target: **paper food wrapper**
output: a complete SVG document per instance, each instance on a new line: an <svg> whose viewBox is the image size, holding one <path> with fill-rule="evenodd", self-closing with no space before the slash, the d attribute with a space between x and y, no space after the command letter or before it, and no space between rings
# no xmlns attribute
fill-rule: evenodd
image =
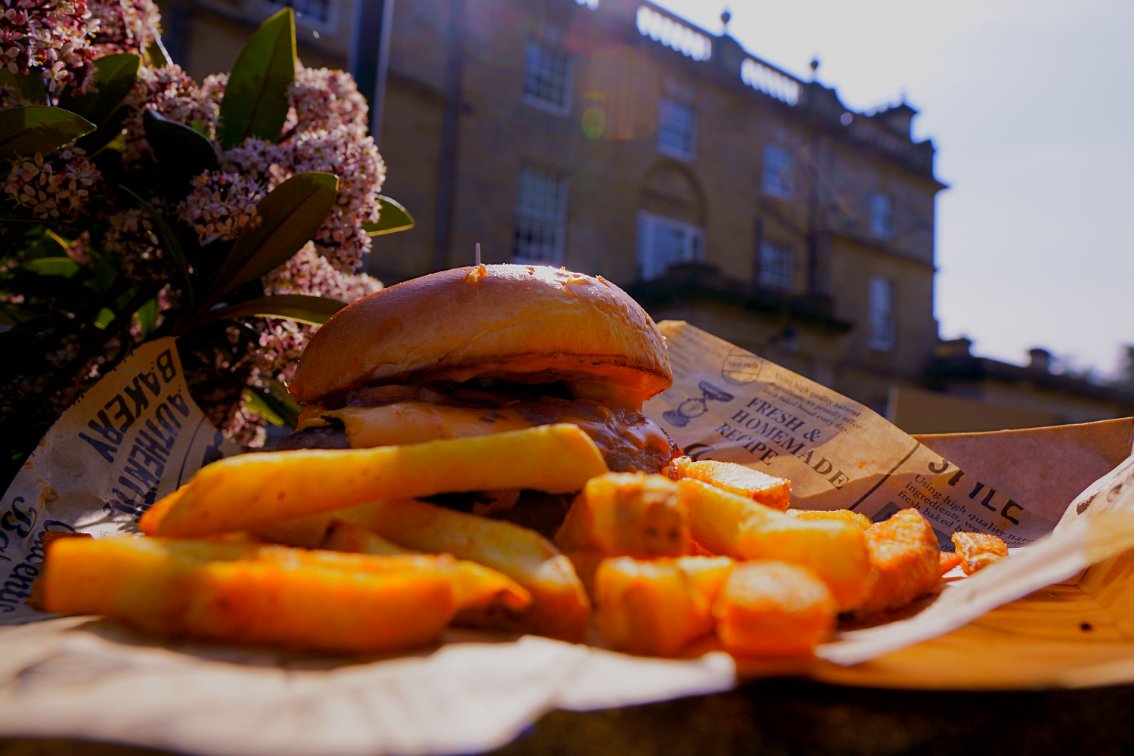
<svg viewBox="0 0 1134 756"><path fill-rule="evenodd" d="M133 531L137 515L207 462L229 451L188 397L173 341L157 341L139 350L63 416L0 501L0 672L0 734L92 738L198 753L424 753L477 751L504 744L547 710L622 706L728 689L747 676L799 674L834 683L909 688L1075 687L1134 681L1134 420L1001 433L909 437L868 409L789 371L683 323L663 322L675 373L674 387L650 401L645 410L692 456L740 462L793 481L793 507L829 509L850 508L880 520L901 508L916 507L930 520L944 545L954 530L992 531L1014 548L1012 556L970 577L948 580L940 595L903 620L840 633L806 662L739 661L713 648L678 660L647 659L533 636L507 637L454 631L435 649L387 658L342 657L146 638L111 622L85 617L51 618L28 609L25 601L42 562L42 534L51 531L81 531L98 535Z"/></svg>

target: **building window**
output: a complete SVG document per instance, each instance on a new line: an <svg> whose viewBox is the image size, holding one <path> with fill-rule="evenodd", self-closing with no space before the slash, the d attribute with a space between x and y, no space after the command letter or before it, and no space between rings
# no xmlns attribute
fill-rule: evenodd
<svg viewBox="0 0 1134 756"><path fill-rule="evenodd" d="M892 351L895 345L896 331L895 287L892 281L883 277L875 276L870 279L869 287L869 346L873 349L884 351Z"/></svg>
<svg viewBox="0 0 1134 756"><path fill-rule="evenodd" d="M536 42L529 42L526 49L523 88L525 102L556 113L565 114L570 110L572 59L568 52Z"/></svg>
<svg viewBox="0 0 1134 756"><path fill-rule="evenodd" d="M766 241L761 244L759 252L758 281L759 286L787 293L793 289L794 277L794 262L791 248L786 245Z"/></svg>
<svg viewBox="0 0 1134 756"><path fill-rule="evenodd" d="M694 112L690 106L668 99L664 99L659 103L658 150L663 153L684 160L692 160L694 153L695 127Z"/></svg>
<svg viewBox="0 0 1134 756"><path fill-rule="evenodd" d="M885 239L892 238L894 233L894 211L892 198L888 195L876 191L870 197L870 230L872 235L878 238Z"/></svg>
<svg viewBox="0 0 1134 756"><path fill-rule="evenodd" d="M297 20L310 26L316 26L322 28L330 28L332 20L332 12L335 0L267 0L269 5L281 8L288 7L293 8Z"/></svg>
<svg viewBox="0 0 1134 756"><path fill-rule="evenodd" d="M642 279L651 279L661 276L673 265L704 260L704 231L698 227L648 212L640 212L638 222L638 248L637 252L639 275Z"/></svg>
<svg viewBox="0 0 1134 756"><path fill-rule="evenodd" d="M769 144L764 149L763 160L762 189L767 193L777 197L786 198L790 197L792 192L792 161L790 153L783 147L773 144Z"/></svg>
<svg viewBox="0 0 1134 756"><path fill-rule="evenodd" d="M567 178L554 172L525 166L520 175L512 256L515 261L520 262L553 265L563 265L567 201Z"/></svg>

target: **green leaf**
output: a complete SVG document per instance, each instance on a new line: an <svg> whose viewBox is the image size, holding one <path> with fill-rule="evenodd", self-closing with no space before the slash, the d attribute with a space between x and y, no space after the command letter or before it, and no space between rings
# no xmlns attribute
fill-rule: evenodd
<svg viewBox="0 0 1134 756"><path fill-rule="evenodd" d="M78 115L62 108L34 105L0 110L0 159L12 158L20 155L38 153L47 154L72 142L76 139L95 130L95 125Z"/></svg>
<svg viewBox="0 0 1134 756"><path fill-rule="evenodd" d="M142 116L147 139L155 152L157 160L163 171L168 171L178 183L187 183L189 179L207 170L215 170L220 165L212 142L191 127L175 122L147 109Z"/></svg>
<svg viewBox="0 0 1134 756"><path fill-rule="evenodd" d="M22 99L30 103L39 104L45 104L47 99L46 89L41 75L32 73L22 75L10 72L5 68L0 68L0 86L13 88L17 91Z"/></svg>
<svg viewBox="0 0 1134 756"><path fill-rule="evenodd" d="M121 189L135 200L144 211L149 215L162 248L169 256L174 265L179 281L178 287L185 299L183 306L187 309L191 309L195 301L195 289L186 253L176 233L163 216L149 203L140 196L123 185Z"/></svg>
<svg viewBox="0 0 1134 756"><path fill-rule="evenodd" d="M380 209L379 220L375 223L363 223L363 229L369 236L376 236L408 230L415 226L415 221L408 211L401 204L389 197L379 195Z"/></svg>
<svg viewBox="0 0 1134 756"><path fill-rule="evenodd" d="M282 264L311 239L326 218L336 199L338 178L328 173L308 172L294 175L278 186L256 206L261 222L238 237L215 277L217 296L221 295L245 283L257 279Z"/></svg>
<svg viewBox="0 0 1134 756"><path fill-rule="evenodd" d="M99 330L105 330L113 321L115 317L115 313L112 309L104 307L100 309L95 319L94 324Z"/></svg>
<svg viewBox="0 0 1134 756"><path fill-rule="evenodd" d="M249 409L260 415L277 426L287 426L293 428L297 426L301 408L282 383L273 379L268 379L263 386L250 386L245 389L244 397Z"/></svg>
<svg viewBox="0 0 1134 756"><path fill-rule="evenodd" d="M242 404L248 410L263 418L273 425L278 427L286 424L285 419L279 414L275 410L264 396L258 391L251 387L246 387L242 394Z"/></svg>
<svg viewBox="0 0 1134 756"><path fill-rule="evenodd" d="M259 137L273 142L279 138L289 107L288 88L295 78L296 50L294 18L291 8L286 8L267 19L249 39L234 64L227 83L220 107L219 139L224 149L229 149L249 137Z"/></svg>
<svg viewBox="0 0 1134 756"><path fill-rule="evenodd" d="M147 337L153 333L157 325L157 319L159 311L156 298L149 300L138 309L135 314L141 329L143 337Z"/></svg>
<svg viewBox="0 0 1134 756"><path fill-rule="evenodd" d="M313 325L320 325L347 304L341 301L325 297L301 295L271 295L250 300L227 306L208 312L200 322L257 317L273 317L294 320Z"/></svg>
<svg viewBox="0 0 1134 756"><path fill-rule="evenodd" d="M102 57L95 61L95 80L91 90L83 94L77 94L69 87L60 98L60 105L100 125L104 124L123 101L135 84L141 61L140 56L129 53L122 53Z"/></svg>
<svg viewBox="0 0 1134 756"><path fill-rule="evenodd" d="M154 39L145 49L145 57L146 61L151 67L160 69L167 67L173 64L172 59L159 36L159 38Z"/></svg>
<svg viewBox="0 0 1134 756"><path fill-rule="evenodd" d="M43 257L26 261L23 265L24 269L41 275L71 278L83 270L83 266L72 258L63 256L59 257Z"/></svg>

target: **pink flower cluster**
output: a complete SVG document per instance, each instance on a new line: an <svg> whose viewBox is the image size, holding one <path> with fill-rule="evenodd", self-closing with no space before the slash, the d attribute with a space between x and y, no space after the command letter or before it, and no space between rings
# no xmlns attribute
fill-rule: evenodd
<svg viewBox="0 0 1134 756"><path fill-rule="evenodd" d="M39 154L14 160L7 176L0 186L4 194L17 205L26 208L36 219L72 222L80 217L101 180L101 173L80 148L74 147L60 150L45 157Z"/></svg>
<svg viewBox="0 0 1134 756"><path fill-rule="evenodd" d="M97 56L120 53L143 53L149 45L160 38L160 13L153 0L88 0L91 13L99 22L91 41Z"/></svg>
<svg viewBox="0 0 1134 756"><path fill-rule="evenodd" d="M81 89L86 87L93 72L92 63L95 54L89 42L98 29L99 23L89 10L87 0L0 0L3 11L0 15L0 67L15 75L42 74L51 93L57 93L70 84L75 84Z"/></svg>
<svg viewBox="0 0 1134 756"><path fill-rule="evenodd" d="M207 136L212 137L219 117L219 98L206 98L195 81L178 66L174 64L160 68L140 67L135 85L127 97L124 104L129 114L124 123L124 136L125 142L122 154L123 160L127 166L136 167L146 160L152 159L153 152L146 138L144 128L144 111L148 109L170 120L202 130Z"/></svg>
<svg viewBox="0 0 1134 756"><path fill-rule="evenodd" d="M245 230L257 226L262 221L255 206L264 194L263 186L252 177L238 172L211 171L200 174L193 179L191 192L178 206L179 215L197 234L202 244L207 244L217 240L234 240Z"/></svg>

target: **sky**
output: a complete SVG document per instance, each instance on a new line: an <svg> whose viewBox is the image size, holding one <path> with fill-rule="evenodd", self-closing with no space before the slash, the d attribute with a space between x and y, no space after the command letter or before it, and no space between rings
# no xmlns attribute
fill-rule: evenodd
<svg viewBox="0 0 1134 756"><path fill-rule="evenodd" d="M913 124L915 139L932 139L937 149L936 175L951 187L938 196L936 261L938 268L935 309L942 338L970 337L974 354L1024 365L1030 347L1044 347L1054 354L1061 369L1107 378L1118 372L1123 344L1134 343L1134 82L1134 0L796 0L732 0L729 33L754 54L804 79L813 56L820 60L819 80L836 88L846 106L866 111L904 98L921 112ZM721 30L721 4L702 0L662 0L658 3L715 34Z"/></svg>

